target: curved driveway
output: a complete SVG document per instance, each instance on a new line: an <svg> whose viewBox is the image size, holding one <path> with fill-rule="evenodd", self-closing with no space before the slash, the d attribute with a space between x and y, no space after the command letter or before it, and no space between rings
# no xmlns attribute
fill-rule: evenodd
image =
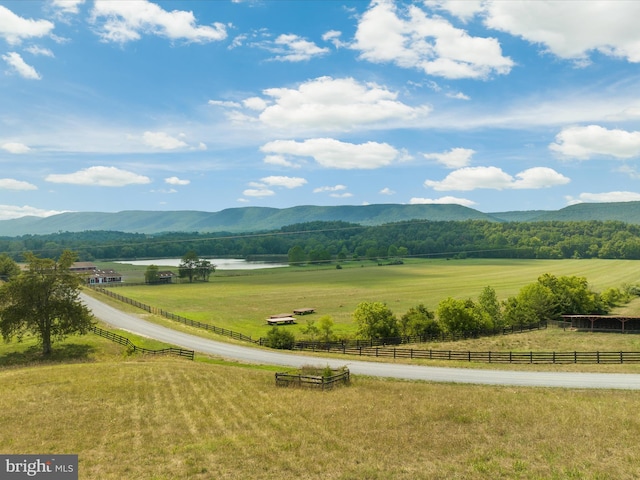
<svg viewBox="0 0 640 480"><path fill-rule="evenodd" d="M144 336L189 349L230 359L254 363L298 367L314 362L321 362L335 368L347 365L352 373L371 376L427 381L495 385L606 389L640 389L640 374L613 374L589 373L501 371L435 367L376 362L346 361L342 359L310 357L291 353L240 346L212 340L184 333L146 321L112 307L92 297L82 294L81 299L92 310L95 317L112 326Z"/></svg>

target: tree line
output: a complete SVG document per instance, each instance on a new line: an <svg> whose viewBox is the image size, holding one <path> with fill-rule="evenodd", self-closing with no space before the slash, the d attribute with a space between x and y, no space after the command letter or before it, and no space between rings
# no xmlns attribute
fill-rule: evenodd
<svg viewBox="0 0 640 480"><path fill-rule="evenodd" d="M603 315L609 313L613 307L627 303L635 296L640 295L640 287L628 285L608 288L601 292L593 291L585 277L543 274L536 281L521 288L517 295L500 302L495 291L491 286L486 286L475 300L471 298L457 299L449 296L440 302L434 312L421 304L414 306L400 316L396 315L386 303L375 301L360 302L351 316L357 327L356 339L392 341L410 337L425 340L439 338L442 334L457 335L480 335L515 327L561 320L562 315ZM352 340L348 338L338 339L333 333L333 319L329 316L322 316L317 323L312 319L307 319L307 325L301 329L305 341L327 343L339 340ZM267 335L266 344L274 348L292 348L297 340L292 332L275 326Z"/></svg>
<svg viewBox="0 0 640 480"><path fill-rule="evenodd" d="M222 232L212 233L171 233L152 235L107 231L63 232L47 235L30 235L0 238L0 253L5 253L15 260L21 260L24 252L33 252L45 258L57 258L66 249L74 250L82 261L119 259L180 257L187 251L194 250L204 257L225 257L248 258L255 256L279 256L297 264L330 262L338 260L395 258L407 256L426 257L551 259L581 258L640 259L640 226L617 221L491 222L482 220L452 221L416 221L375 226L363 226L340 221L332 222L313 222L291 225L274 231L251 233L239 235Z"/></svg>

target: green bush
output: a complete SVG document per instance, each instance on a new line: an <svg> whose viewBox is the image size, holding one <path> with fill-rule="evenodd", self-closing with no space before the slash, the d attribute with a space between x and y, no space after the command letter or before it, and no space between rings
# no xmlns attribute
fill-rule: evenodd
<svg viewBox="0 0 640 480"><path fill-rule="evenodd" d="M268 332L266 339L265 345L271 348L280 349L293 349L295 342L295 337L293 333L282 328L275 326Z"/></svg>

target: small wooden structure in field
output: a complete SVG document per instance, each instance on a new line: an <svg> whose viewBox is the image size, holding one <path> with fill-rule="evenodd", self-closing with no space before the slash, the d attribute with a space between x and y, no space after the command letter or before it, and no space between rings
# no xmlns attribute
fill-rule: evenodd
<svg viewBox="0 0 640 480"><path fill-rule="evenodd" d="M315 309L313 308L297 308L299 309L294 309L293 312L294 315L304 315L311 314L315 312Z"/></svg>
<svg viewBox="0 0 640 480"><path fill-rule="evenodd" d="M592 315L562 315L564 322L571 322L571 328L584 331L616 332L623 333L640 333L640 317L620 316Z"/></svg>
<svg viewBox="0 0 640 480"><path fill-rule="evenodd" d="M323 390L332 388L341 385L348 385L350 382L350 373L347 367L336 369L318 367L304 366L297 372L275 373L276 386L287 387L299 387L318 388Z"/></svg>
<svg viewBox="0 0 640 480"><path fill-rule="evenodd" d="M266 319L267 325L281 325L294 324L296 319L289 314L285 313L281 314L272 315Z"/></svg>

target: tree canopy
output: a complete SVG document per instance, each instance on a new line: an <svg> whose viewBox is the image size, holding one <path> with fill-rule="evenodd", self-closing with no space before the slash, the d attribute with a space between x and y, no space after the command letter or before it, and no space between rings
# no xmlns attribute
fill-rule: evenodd
<svg viewBox="0 0 640 480"><path fill-rule="evenodd" d="M44 355L50 355L53 341L63 339L66 335L86 333L92 324L92 316L89 310L79 299L80 287L83 281L82 277L69 270L76 258L75 253L65 250L57 261L38 257L30 253L25 255L28 265L27 269L0 286L0 330L4 339L8 341L15 337L21 340L25 334L30 333L38 338Z"/></svg>

